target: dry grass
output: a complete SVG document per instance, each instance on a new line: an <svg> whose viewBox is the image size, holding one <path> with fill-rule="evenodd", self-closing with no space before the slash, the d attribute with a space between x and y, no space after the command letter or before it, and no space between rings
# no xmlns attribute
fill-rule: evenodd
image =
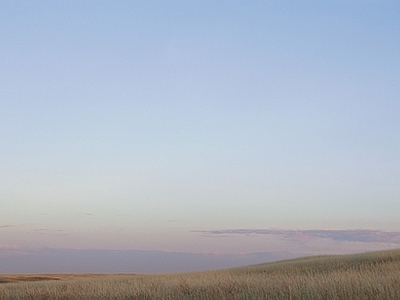
<svg viewBox="0 0 400 300"><path fill-rule="evenodd" d="M283 261L226 270L194 273L145 275L29 275L16 275L0 276L0 280L14 283L0 284L0 299L294 299L400 299L400 250L395 250L354 255L314 257ZM36 283L31 280L42 280Z"/></svg>

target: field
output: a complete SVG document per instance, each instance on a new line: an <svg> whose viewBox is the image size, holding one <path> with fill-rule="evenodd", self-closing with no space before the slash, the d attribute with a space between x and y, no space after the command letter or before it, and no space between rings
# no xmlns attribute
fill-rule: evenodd
<svg viewBox="0 0 400 300"><path fill-rule="evenodd" d="M351 255L331 256L317 256L276 262L224 270L193 273L142 275L122 275L60 274L0 275L0 299L400 299L400 250L394 250Z"/></svg>

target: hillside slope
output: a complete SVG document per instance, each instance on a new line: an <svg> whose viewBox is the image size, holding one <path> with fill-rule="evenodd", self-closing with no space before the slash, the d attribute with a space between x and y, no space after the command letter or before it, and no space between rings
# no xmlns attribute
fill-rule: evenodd
<svg viewBox="0 0 400 300"><path fill-rule="evenodd" d="M147 275L114 275L74 277L73 275L65 276L56 281L26 282L0 284L0 299L354 299L400 299L400 250L394 250L350 255L309 257L217 271L193 273Z"/></svg>

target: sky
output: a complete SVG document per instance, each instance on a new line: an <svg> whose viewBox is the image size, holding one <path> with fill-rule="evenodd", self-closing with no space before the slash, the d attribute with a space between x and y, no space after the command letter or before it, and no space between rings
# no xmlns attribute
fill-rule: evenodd
<svg viewBox="0 0 400 300"><path fill-rule="evenodd" d="M167 253L175 253L191 265L181 270L196 270L216 265L218 257L223 267L258 261L233 258L258 253L272 253L271 260L284 250L288 257L326 253L343 253L394 248L400 245L400 117L400 4L396 1L35 1L7 1L0 4L0 272L63 271L62 265L52 269L49 263L38 264L36 256L53 251L65 266L75 261L74 272L121 270L98 267L99 259L89 267L82 266L65 253L74 250L86 257L97 250L127 261L126 252L140 262L143 253L169 259ZM145 264L141 267L123 268L124 272L180 271L175 267L146 268ZM23 255L27 261L24 269L9 262L20 260ZM208 265L190 255L212 259Z"/></svg>

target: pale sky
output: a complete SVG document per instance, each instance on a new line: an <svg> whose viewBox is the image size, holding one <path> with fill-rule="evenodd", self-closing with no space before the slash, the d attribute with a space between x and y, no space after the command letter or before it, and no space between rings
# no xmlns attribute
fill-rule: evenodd
<svg viewBox="0 0 400 300"><path fill-rule="evenodd" d="M10 255L16 249L62 249L168 251L190 253L247 253L282 250L287 244L278 242L280 235L239 234L232 232L225 240L206 233L216 230L253 230L277 228L281 230L365 230L400 231L400 3L396 1L0 1L0 247ZM324 249L341 252L399 246L392 243L340 245L331 240Z"/></svg>

